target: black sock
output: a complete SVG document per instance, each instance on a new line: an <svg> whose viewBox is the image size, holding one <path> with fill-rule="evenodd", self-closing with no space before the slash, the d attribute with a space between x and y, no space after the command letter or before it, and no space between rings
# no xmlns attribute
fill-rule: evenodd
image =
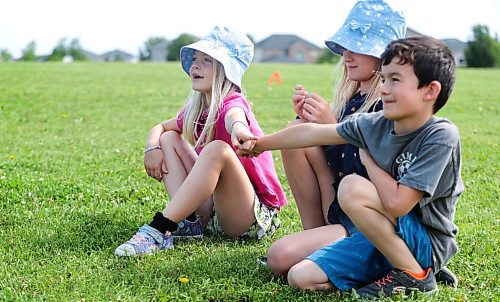
<svg viewBox="0 0 500 302"><path fill-rule="evenodd" d="M178 224L168 218L164 217L162 213L161 212L157 212L153 218L152 222L148 225L156 229L162 233L163 234L167 233L166 232L166 231L173 232L177 230L178 226Z"/></svg>
<svg viewBox="0 0 500 302"><path fill-rule="evenodd" d="M194 212L190 214L186 219L187 220L191 222L195 222L197 219L196 212Z"/></svg>

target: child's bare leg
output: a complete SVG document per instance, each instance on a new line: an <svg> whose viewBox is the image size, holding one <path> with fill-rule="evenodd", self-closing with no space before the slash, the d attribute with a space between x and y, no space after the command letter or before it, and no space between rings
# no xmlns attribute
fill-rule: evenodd
<svg viewBox="0 0 500 302"><path fill-rule="evenodd" d="M164 216L175 222L179 222L199 207L213 195L216 209L220 223L227 235L239 235L245 232L256 219L253 211L254 189L245 171L236 155L229 145L221 141L213 141L206 146L196 161L191 171L163 212Z"/></svg>
<svg viewBox="0 0 500 302"><path fill-rule="evenodd" d="M306 230L326 225L329 206L333 200L335 193L332 186L333 180L333 176L327 164L323 150L319 147L311 147L313 148L281 150L282 160L290 187L297 205L302 222L303 228ZM289 126L302 123L299 121L294 121Z"/></svg>
<svg viewBox="0 0 500 302"><path fill-rule="evenodd" d="M329 280L327 276L319 266L311 260L305 259L292 267L289 271L288 276L288 281L289 285L296 288L312 290L333 290L334 288L333 284Z"/></svg>
<svg viewBox="0 0 500 302"><path fill-rule="evenodd" d="M194 151L178 132L174 131L169 131L162 134L160 138L160 144L169 174L163 174L163 181L170 198L174 198L173 197L188 175L195 163L197 156Z"/></svg>
<svg viewBox="0 0 500 302"><path fill-rule="evenodd" d="M356 226L363 234L389 261L393 266L397 268L414 272L421 272L422 269L402 238L395 232L396 218L390 216L385 210L375 187L369 180L357 175L349 175L344 178L339 187L338 197L340 205Z"/></svg>
<svg viewBox="0 0 500 302"><path fill-rule="evenodd" d="M283 275L287 274L291 267L302 261L308 256L314 252L338 240L347 236L347 232L343 226L339 224L334 224L320 227L288 235L274 242L270 247L268 251L268 264L275 275Z"/></svg>
<svg viewBox="0 0 500 302"><path fill-rule="evenodd" d="M197 156L194 150L190 146L182 137L182 135L175 131L167 131L160 138L160 144L169 174L163 174L163 183L171 200L184 181L196 162ZM210 197L205 204L196 210L197 214L202 217L202 225L206 227L212 206L212 201Z"/></svg>

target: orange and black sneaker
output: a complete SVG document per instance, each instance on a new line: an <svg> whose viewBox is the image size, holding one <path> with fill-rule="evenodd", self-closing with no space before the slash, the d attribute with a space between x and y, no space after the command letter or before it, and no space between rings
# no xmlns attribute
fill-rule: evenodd
<svg viewBox="0 0 500 302"><path fill-rule="evenodd" d="M418 278L411 274L410 272L394 268L386 275L386 276L366 286L356 290L357 295L363 298L374 298L384 296L388 297L402 293L404 296L408 296L413 293L420 292L430 294L437 290L436 280L431 268L426 269L423 277Z"/></svg>

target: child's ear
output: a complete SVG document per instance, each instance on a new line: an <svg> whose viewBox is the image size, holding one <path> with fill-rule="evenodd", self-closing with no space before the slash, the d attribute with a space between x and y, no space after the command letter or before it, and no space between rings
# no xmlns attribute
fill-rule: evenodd
<svg viewBox="0 0 500 302"><path fill-rule="evenodd" d="M424 100L432 100L430 101L436 100L441 90L441 83L439 82L440 81L434 80L426 86L426 92L424 96Z"/></svg>

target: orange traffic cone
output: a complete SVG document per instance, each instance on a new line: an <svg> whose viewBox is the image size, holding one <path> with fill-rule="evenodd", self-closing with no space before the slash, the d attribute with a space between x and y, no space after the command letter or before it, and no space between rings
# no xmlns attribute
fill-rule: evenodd
<svg viewBox="0 0 500 302"><path fill-rule="evenodd" d="M275 71L272 76L268 79L268 84L273 86L276 81L279 85L281 85L283 81L281 76L279 72L280 71Z"/></svg>

